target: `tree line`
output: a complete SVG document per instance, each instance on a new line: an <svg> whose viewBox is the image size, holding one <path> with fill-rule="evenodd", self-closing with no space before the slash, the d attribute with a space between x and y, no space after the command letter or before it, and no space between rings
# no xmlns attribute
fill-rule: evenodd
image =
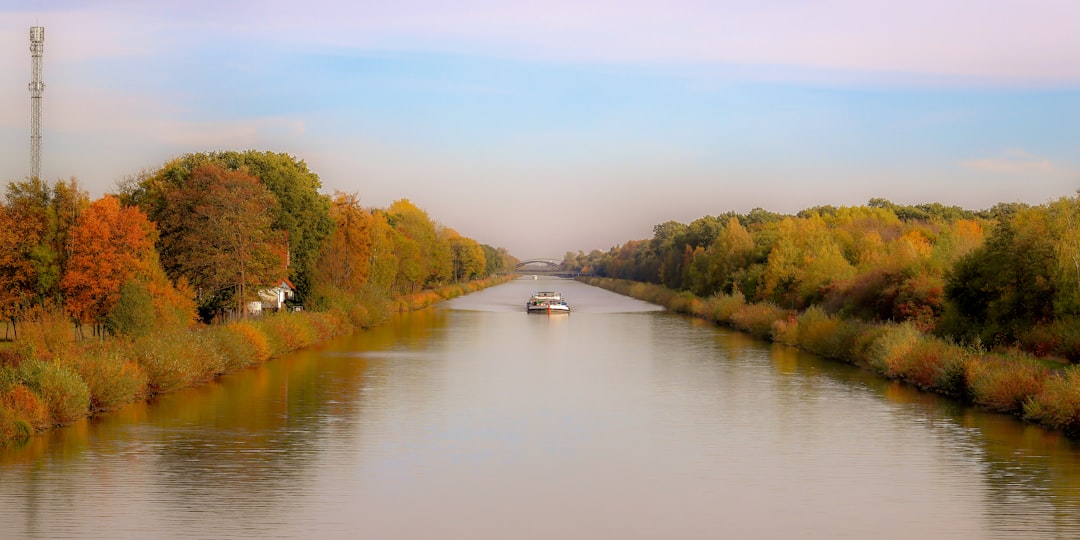
<svg viewBox="0 0 1080 540"><path fill-rule="evenodd" d="M884 199L872 199L865 205L850 207L820 206L790 216L758 209L742 214L733 212L699 218L688 224L671 221L655 225L652 238L630 241L606 251L567 253L563 261L567 268L593 272L597 275L656 284L706 297L713 295L742 295L747 301L769 303L786 309L803 310L815 306L830 314L872 321L908 321L920 330L979 347L1019 348L1041 356L1051 355L1076 363L1080 356L1080 197L1065 197L1040 205L1005 203L978 212L941 204L899 205Z"/></svg>
<svg viewBox="0 0 1080 540"><path fill-rule="evenodd" d="M512 268L516 261L505 249L484 245L436 222L423 210L403 198L384 209L364 208L356 194L321 194L321 180L302 162L284 153L223 151L188 154L119 184L116 192L93 201L75 178L50 184L37 178L8 183L0 207L0 313L16 337L20 321L50 310L62 310L82 329L89 325L95 334L141 335L161 326L185 326L197 320L208 322L243 313L246 302L258 300L258 292L286 280L296 288L294 302L317 309L385 302L397 295L475 279Z"/></svg>

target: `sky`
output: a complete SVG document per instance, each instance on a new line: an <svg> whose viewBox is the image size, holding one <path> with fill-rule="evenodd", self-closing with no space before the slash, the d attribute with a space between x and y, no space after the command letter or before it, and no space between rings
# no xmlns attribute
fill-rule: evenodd
<svg viewBox="0 0 1080 540"><path fill-rule="evenodd" d="M484 244L506 248L519 259L560 258L568 251L606 250L630 240L649 238L658 223L761 208L785 214L820 205L853 206L880 196L901 204L936 202L980 210L1005 201L1039 204L1077 193L1080 183L1080 3L1073 0L629 0L293 1L0 0L0 183L25 179L30 169L29 27L44 26L41 177L50 181L75 177L94 198L116 190L117 182L158 168L172 158L193 152L254 149L288 153L319 175L325 192L356 193L364 206L383 208L406 197L438 222Z"/></svg>

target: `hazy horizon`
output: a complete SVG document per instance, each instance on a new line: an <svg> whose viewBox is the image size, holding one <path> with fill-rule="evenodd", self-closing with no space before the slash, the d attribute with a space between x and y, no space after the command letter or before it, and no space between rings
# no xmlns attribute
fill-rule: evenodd
<svg viewBox="0 0 1080 540"><path fill-rule="evenodd" d="M759 207L786 214L817 205L857 205L879 196L903 204L933 202L980 210L1001 202L1041 203L1077 192L1080 174L1080 5L1066 0L913 2L826 0L807 5L779 0L755 2L518 2L466 1L450 5L420 1L347 3L317 0L296 4L245 1L164 5L126 0L40 3L15 0L0 15L0 181L22 180L29 172L29 27L45 26L42 178L49 181L76 176L94 197L115 189L116 182L188 152L255 149L284 152L303 160L322 179L324 190L357 193L365 206L382 207L406 197L440 222L480 242L506 248L518 258L561 257L567 251L606 249L629 240L649 237L655 224Z"/></svg>

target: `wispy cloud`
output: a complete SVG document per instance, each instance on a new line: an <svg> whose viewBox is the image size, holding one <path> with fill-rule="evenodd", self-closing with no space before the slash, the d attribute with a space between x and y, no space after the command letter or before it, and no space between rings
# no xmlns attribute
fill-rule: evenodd
<svg viewBox="0 0 1080 540"><path fill-rule="evenodd" d="M997 174L1016 176L1043 176L1062 177L1076 175L1076 172L1056 164L1044 157L1039 156L1022 149L1009 149L996 156L974 159L962 162L962 166L969 169Z"/></svg>
<svg viewBox="0 0 1080 540"><path fill-rule="evenodd" d="M912 78L927 77L930 84L953 84L970 80L1000 84L1055 85L1080 83L1080 32L1075 32L1075 21L1080 20L1080 4L1072 0L1017 2L1010 0L911 0L904 2L877 0L819 0L811 3L786 0L671 0L663 3L610 0L575 1L469 0L448 3L425 0L381 1L306 0L301 10L295 2L282 0L217 2L197 1L174 5L114 0L98 3L93 12L74 3L45 14L47 27L56 26L78 46L70 53L80 56L104 54L136 54L168 47L194 47L217 43L261 44L270 47L432 51L566 62L609 62L651 65L669 63L751 66L750 73L766 65L793 68L787 75L820 77L819 69L848 79L852 70L871 78L909 74ZM0 29L33 25L32 12L0 14Z"/></svg>

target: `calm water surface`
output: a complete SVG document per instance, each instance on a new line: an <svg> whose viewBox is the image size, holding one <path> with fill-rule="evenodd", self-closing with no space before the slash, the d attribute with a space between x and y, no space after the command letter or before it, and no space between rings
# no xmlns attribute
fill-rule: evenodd
<svg viewBox="0 0 1080 540"><path fill-rule="evenodd" d="M977 412L845 366L661 311L657 307L572 281L521 279L397 319L392 323L190 390L38 437L25 446L0 450L0 538L450 538L475 539L872 538L1080 538L1080 448L1060 436L1001 416ZM561 289L575 311L569 315L527 315L522 304L535 289Z"/></svg>

